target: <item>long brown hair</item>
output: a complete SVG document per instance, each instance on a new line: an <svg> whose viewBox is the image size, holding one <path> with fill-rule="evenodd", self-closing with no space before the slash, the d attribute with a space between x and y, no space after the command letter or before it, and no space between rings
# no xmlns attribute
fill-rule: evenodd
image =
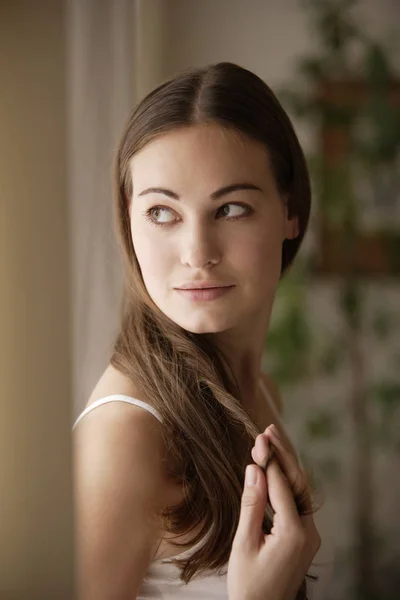
<svg viewBox="0 0 400 600"><path fill-rule="evenodd" d="M183 485L185 499L177 506L166 508L162 515L166 531L179 535L205 523L192 543L198 543L206 534L207 540L191 557L174 561L181 569L181 579L188 583L193 576L209 570L219 570L227 564L239 518L245 466L252 461L250 451L259 430L242 406L239 387L228 362L221 351L217 350L207 335L188 332L164 315L150 298L143 281L131 238L129 210L133 187L130 172L130 161L137 152L156 137L178 128L207 123L215 123L263 143L268 151L278 190L287 195L289 216L297 215L300 232L297 238L283 242L281 273L285 272L297 253L308 223L311 197L309 177L304 156L289 118L268 86L252 72L234 64L224 62L202 68L188 70L163 83L144 98L130 116L118 147L115 171L115 213L117 230L124 261L124 289L120 331L116 341L111 361L114 366L134 381L146 399L161 414L163 435L169 459L174 466L172 476ZM265 517L263 528L266 533L270 531L271 521ZM297 598L306 598L305 581ZM175 542L177 549L184 546Z"/></svg>

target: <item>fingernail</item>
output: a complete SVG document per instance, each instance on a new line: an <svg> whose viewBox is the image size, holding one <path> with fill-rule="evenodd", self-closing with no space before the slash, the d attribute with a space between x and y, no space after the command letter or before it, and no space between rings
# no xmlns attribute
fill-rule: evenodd
<svg viewBox="0 0 400 600"><path fill-rule="evenodd" d="M275 425L273 424L270 425L271 430L276 436L276 437L280 438L279 433Z"/></svg>
<svg viewBox="0 0 400 600"><path fill-rule="evenodd" d="M245 478L245 482L246 486L253 486L256 484L257 480L258 473L256 468L255 465L249 465L246 467Z"/></svg>

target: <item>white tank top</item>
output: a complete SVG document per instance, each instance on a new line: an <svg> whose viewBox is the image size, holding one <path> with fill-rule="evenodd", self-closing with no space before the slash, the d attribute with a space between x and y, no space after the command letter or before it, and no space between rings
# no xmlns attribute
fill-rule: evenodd
<svg viewBox="0 0 400 600"><path fill-rule="evenodd" d="M136 600L206 600L228 600L228 595L226 582L227 566L221 569L220 574L212 572L194 578L187 584L181 581L179 568L171 563L172 557L154 560L150 562ZM150 412L162 423L162 419L158 411L148 404L140 400L122 394L114 394L97 400L83 410L74 423L73 428L87 413L101 405L109 402L118 401L126 402L141 407ZM260 386L267 401L277 420L281 423L280 417L275 405L265 385L260 378ZM174 556L173 558L183 558L192 554L205 542L205 537L195 545L183 552Z"/></svg>

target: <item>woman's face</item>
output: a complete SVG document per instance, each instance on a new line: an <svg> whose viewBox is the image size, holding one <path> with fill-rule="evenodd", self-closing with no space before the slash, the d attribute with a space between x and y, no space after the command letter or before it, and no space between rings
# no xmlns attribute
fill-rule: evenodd
<svg viewBox="0 0 400 600"><path fill-rule="evenodd" d="M263 145L237 133L213 124L192 126L167 133L152 141L137 153L131 160L133 191L130 209L131 234L135 251L145 285L151 298L163 313L186 330L196 333L211 333L222 332L263 316L270 310L280 275L282 242L297 235L297 222L288 219L285 203L278 192L270 166L267 152ZM193 287L196 283L220 288L201 292L181 291L183 286Z"/></svg>

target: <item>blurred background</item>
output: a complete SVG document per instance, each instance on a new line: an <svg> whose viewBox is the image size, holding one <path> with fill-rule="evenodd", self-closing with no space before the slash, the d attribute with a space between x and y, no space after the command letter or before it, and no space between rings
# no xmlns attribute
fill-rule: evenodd
<svg viewBox="0 0 400 600"><path fill-rule="evenodd" d="M280 285L265 349L264 367L279 384L284 402L284 421L313 477L322 507L315 516L323 541L313 572L321 578L311 591L314 599L396 600L400 598L400 207L400 8L399 0L307 0L0 0L0 363L1 367L0 470L0 600L72 599L72 528L71 427L108 360L117 325L121 286L121 267L112 225L111 182L113 155L119 134L134 104L156 85L185 68L223 61L234 62L255 72L271 86L290 115L308 159L313 183L313 211L310 229L296 265Z"/></svg>

